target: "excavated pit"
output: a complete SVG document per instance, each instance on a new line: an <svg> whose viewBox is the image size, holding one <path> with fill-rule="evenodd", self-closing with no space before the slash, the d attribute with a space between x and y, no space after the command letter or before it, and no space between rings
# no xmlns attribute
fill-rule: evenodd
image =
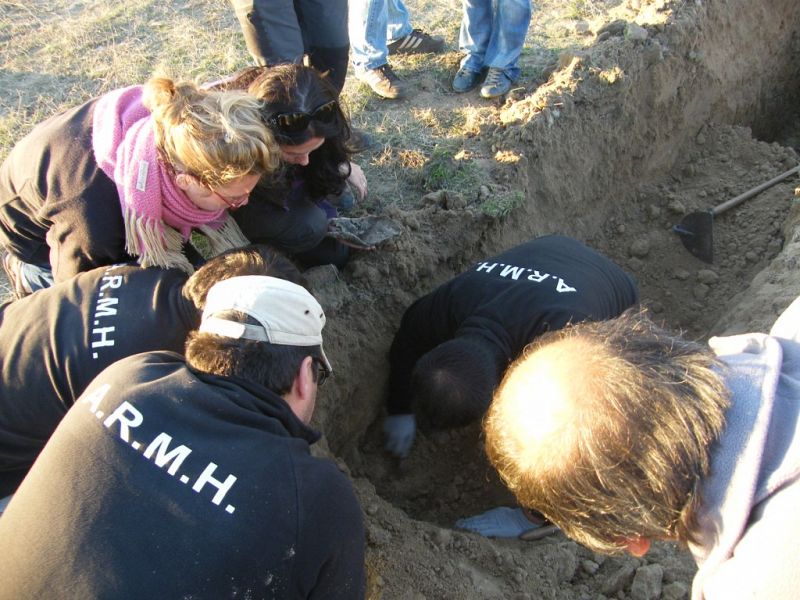
<svg viewBox="0 0 800 600"><path fill-rule="evenodd" d="M415 299L476 260L533 237L555 232L576 236L620 263L639 279L643 301L658 318L700 340L714 333L764 329L800 290L795 268L797 217L792 210L796 179L789 179L718 218L714 225L715 264L701 263L684 249L672 228L688 212L708 209L798 164L797 139L800 90L800 6L795 0L729 1L674 3L667 23L650 27L645 41L614 36L566 59L548 82L533 93L502 108L492 142L518 159L498 167L492 176L523 191L525 202L504 220L491 219L468 207L450 210L436 203L415 211L387 210L404 228L404 234L379 252L358 256L343 274L320 268L311 277L329 316L325 347L335 363L346 366L321 401L317 417L330 451L353 477L367 516L370 598L537 598L628 597L632 576L616 590L608 582L619 571L658 562L664 569L663 583L687 591L693 570L690 557L670 546L659 547L645 559L601 559L559 536L537 543L487 540L450 530L455 519L512 500L482 456L479 426L452 432L420 433L410 458L399 463L382 453L380 430L388 367L386 353L403 310Z"/></svg>

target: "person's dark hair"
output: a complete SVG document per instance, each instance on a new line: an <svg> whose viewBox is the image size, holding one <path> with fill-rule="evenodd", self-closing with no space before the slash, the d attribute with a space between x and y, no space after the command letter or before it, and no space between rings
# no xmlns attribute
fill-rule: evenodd
<svg viewBox="0 0 800 600"><path fill-rule="evenodd" d="M233 376L257 383L281 396L289 392L305 357L311 356L322 363L321 350L319 346L302 347L272 344L265 342L231 338L213 334L194 331L189 334L185 352L187 364L196 371L223 376ZM246 315L235 311L228 311L219 315L224 318L253 325L259 325L257 321ZM313 369L313 376L316 382L317 370Z"/></svg>
<svg viewBox="0 0 800 600"><path fill-rule="evenodd" d="M229 250L212 258L195 272L186 282L183 287L183 295L191 301L199 310L203 309L209 289L216 283L233 277L253 275L269 276L287 280L308 289L308 285L304 277L293 263L283 255L265 245L255 244L245 247Z"/></svg>
<svg viewBox="0 0 800 600"><path fill-rule="evenodd" d="M455 338L438 346L421 357L415 365L411 375L410 390L414 412L421 417L422 422L436 428L451 428L464 426L482 417L489 405L493 391L500 377L492 352L480 341L467 338Z"/></svg>
<svg viewBox="0 0 800 600"><path fill-rule="evenodd" d="M625 541L639 538L693 541L697 530L696 511L700 502L700 486L710 467L709 449L723 430L729 395L719 371L722 367L707 347L674 335L654 324L643 311L630 309L614 320L582 323L546 334L532 343L508 371L496 393L484 423L487 455L521 505L535 508L563 530L565 534L598 553L616 553L625 549Z"/></svg>
<svg viewBox="0 0 800 600"><path fill-rule="evenodd" d="M313 68L301 65L286 64L263 68L261 73L249 84L248 92L264 102L262 113L266 123L271 117L281 114L298 113L312 114L318 107L336 100L333 119L328 123L313 119L306 129L296 132L285 132L279 127L269 127L279 145L295 146L306 142L315 137L325 138L323 145L309 155L309 165L287 167L286 180L291 181L297 173L305 183L307 192L313 197L323 197L330 194L340 194L344 189L349 173L349 162L352 151L348 144L351 133L349 121L341 107L337 91L330 82ZM345 173L340 170L340 165L345 165Z"/></svg>

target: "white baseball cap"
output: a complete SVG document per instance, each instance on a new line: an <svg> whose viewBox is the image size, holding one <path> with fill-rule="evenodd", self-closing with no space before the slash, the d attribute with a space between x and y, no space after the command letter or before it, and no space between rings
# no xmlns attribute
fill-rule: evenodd
<svg viewBox="0 0 800 600"><path fill-rule="evenodd" d="M232 338L267 342L278 345L299 346L320 346L324 366L330 374L332 368L322 348L322 330L326 321L323 309L314 297L303 287L283 279L267 276L250 275L230 278L214 284L208 292L199 331ZM232 310L244 313L256 320L261 325L252 325L229 320L216 315Z"/></svg>

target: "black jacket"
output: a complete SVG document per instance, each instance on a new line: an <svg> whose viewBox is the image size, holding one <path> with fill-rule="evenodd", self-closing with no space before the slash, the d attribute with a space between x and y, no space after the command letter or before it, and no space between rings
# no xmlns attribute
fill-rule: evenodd
<svg viewBox="0 0 800 600"><path fill-rule="evenodd" d="M93 269L72 279L0 307L0 473L0 496L12 493L63 416L96 375L117 360L140 352L163 349L183 352L187 333L199 325L199 311L182 293L182 287L188 276L180 270L144 269L130 264Z"/></svg>
<svg viewBox="0 0 800 600"><path fill-rule="evenodd" d="M562 236L546 236L522 244L481 262L414 302L405 312L390 351L391 370L388 409L390 414L412 413L409 391L410 375L418 359L438 345L455 337L467 336L480 338L493 351L498 373L502 374L509 362L515 359L527 344L546 331L559 329L572 322L613 318L638 302L638 291L634 279L611 261L578 241Z"/></svg>
<svg viewBox="0 0 800 600"><path fill-rule="evenodd" d="M16 144L0 168L0 244L23 261L42 266L52 266L55 281L63 281L78 273L99 266L132 260L125 249L125 228L116 184L97 166L92 147L92 115L96 99L54 116L39 124L25 137Z"/></svg>
<svg viewBox="0 0 800 600"><path fill-rule="evenodd" d="M0 520L0 598L177 598L284 598L357 599L364 595L364 531L360 509L349 481L332 462L310 456L309 445L320 436L297 419L283 399L255 383L193 372L176 353L154 352L123 359L100 374L63 420Z"/></svg>

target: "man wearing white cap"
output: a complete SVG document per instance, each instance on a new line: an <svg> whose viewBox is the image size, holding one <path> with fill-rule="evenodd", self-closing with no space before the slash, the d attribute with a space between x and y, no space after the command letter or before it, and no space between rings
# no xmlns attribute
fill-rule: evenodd
<svg viewBox="0 0 800 600"><path fill-rule="evenodd" d="M309 427L318 387L332 371L321 345L325 316L318 302L303 288L285 280L261 276L243 276L221 281L209 290L200 328L189 336L185 358L170 352L144 353L119 361L99 375L64 418L0 520L0 572L5 573L2 595L6 597L222 598L241 595L256 598L360 598L364 596L364 532L361 512L349 481L332 462L310 456L309 447L320 435Z"/></svg>

